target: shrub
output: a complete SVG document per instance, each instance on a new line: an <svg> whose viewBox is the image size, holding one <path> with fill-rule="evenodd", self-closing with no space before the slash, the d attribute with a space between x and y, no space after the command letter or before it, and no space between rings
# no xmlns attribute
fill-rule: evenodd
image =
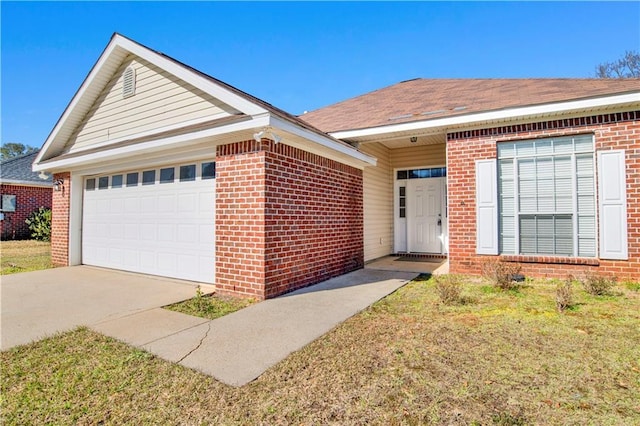
<svg viewBox="0 0 640 426"><path fill-rule="evenodd" d="M440 275L434 277L435 287L441 302L448 305L460 303L462 300L461 296L462 288L462 280L460 276L454 275Z"/></svg>
<svg viewBox="0 0 640 426"><path fill-rule="evenodd" d="M41 207L32 213L25 221L31 232L31 236L38 241L50 241L51 233L51 225L52 213L50 209L43 207Z"/></svg>
<svg viewBox="0 0 640 426"><path fill-rule="evenodd" d="M556 289L556 306L559 312L562 312L570 308L573 304L573 283L574 279L570 276L565 280L557 284Z"/></svg>
<svg viewBox="0 0 640 426"><path fill-rule="evenodd" d="M517 288L520 280L524 277L520 276L521 266L519 263L506 262L499 260L487 260L482 265L482 275L488 280L492 282L494 286L503 290L509 290Z"/></svg>
<svg viewBox="0 0 640 426"><path fill-rule="evenodd" d="M586 292L590 294L599 296L606 295L610 295L612 288L616 285L617 279L615 276L598 275L590 272L586 272L583 277L581 281L583 287Z"/></svg>

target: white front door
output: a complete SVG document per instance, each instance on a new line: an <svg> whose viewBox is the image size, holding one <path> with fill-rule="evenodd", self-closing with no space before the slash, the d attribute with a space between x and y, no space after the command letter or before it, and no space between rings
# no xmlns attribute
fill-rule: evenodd
<svg viewBox="0 0 640 426"><path fill-rule="evenodd" d="M438 178L429 178L425 179L411 179L407 181L407 218L408 252L442 253L442 243L441 239L442 231L442 179Z"/></svg>

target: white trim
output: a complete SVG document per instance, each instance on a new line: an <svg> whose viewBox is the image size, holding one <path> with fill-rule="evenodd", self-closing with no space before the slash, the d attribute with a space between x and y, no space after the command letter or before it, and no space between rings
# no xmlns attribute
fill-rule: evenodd
<svg viewBox="0 0 640 426"><path fill-rule="evenodd" d="M482 122L486 122L540 115L547 115L570 112L576 110L580 110L627 104L640 102L640 92L578 100L522 107L504 109L495 111L482 112L443 118L380 126L361 129L339 131L328 133L338 139L355 139L361 137L373 136L391 133L416 131L437 128L446 128Z"/></svg>
<svg viewBox="0 0 640 426"><path fill-rule="evenodd" d="M405 243L404 252L409 253L409 229L407 216L409 199L407 189L407 182L414 179L397 179L397 171L406 171L420 169L443 168L447 168L446 162L445 165L429 165L392 168L393 178L393 253L397 253L401 252L399 249L398 238L401 222L404 221L404 233ZM441 194L441 206L440 211L442 224L441 229L441 249L439 254L448 254L448 243L449 237L447 204L444 200L448 201L448 183L447 176L431 178L418 178L421 179L441 179L442 183ZM405 186L405 218L400 218L399 213L399 188Z"/></svg>
<svg viewBox="0 0 640 426"><path fill-rule="evenodd" d="M270 122L272 127L278 128L315 143L321 146L349 156L373 166L377 165L377 158L364 153L340 141L337 141L328 137L324 137L316 132L311 131L295 125L278 117L270 116Z"/></svg>
<svg viewBox="0 0 640 426"><path fill-rule="evenodd" d="M19 180L5 179L0 180L0 185L13 185L18 186L41 187L45 187L53 188L52 182L48 182L44 181L40 183L41 182L27 181Z"/></svg>
<svg viewBox="0 0 640 426"><path fill-rule="evenodd" d="M69 222L68 247L69 253L68 258L69 266L80 265L82 262L82 224L83 202L83 188L84 176L72 172L69 187L70 193Z"/></svg>
<svg viewBox="0 0 640 426"><path fill-rule="evenodd" d="M102 162L122 158L126 158L134 154L142 154L146 152L152 152L169 148L173 145L185 147L188 142L196 143L203 139L228 133L246 130L269 125L268 116L264 116L250 120L234 123L224 126L202 130L186 134L172 136L159 140L154 140L126 146L86 154L69 158L51 161L44 164L33 164L33 171L52 170L66 170L96 162Z"/></svg>

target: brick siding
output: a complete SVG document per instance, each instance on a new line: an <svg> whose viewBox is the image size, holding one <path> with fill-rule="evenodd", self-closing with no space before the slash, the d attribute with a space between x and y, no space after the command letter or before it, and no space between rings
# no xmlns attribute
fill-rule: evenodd
<svg viewBox="0 0 640 426"><path fill-rule="evenodd" d="M496 257L476 255L475 160L497 158L497 142L590 133L594 134L596 151L624 149L626 157L628 235L629 261L616 261L596 259L580 259L549 256L497 256L503 260L522 263L524 275L546 277L561 277L587 270L616 275L620 278L640 277L640 111L628 112L524 124L452 133L447 135L449 221L449 260L451 273L479 273L482 262Z"/></svg>
<svg viewBox="0 0 640 426"><path fill-rule="evenodd" d="M31 238L31 233L25 221L32 213L42 207L51 208L52 204L52 187L37 187L20 185L0 184L0 194L12 195L16 196L16 212L3 212L4 218L0 223L0 235L2 240L25 239Z"/></svg>
<svg viewBox="0 0 640 426"><path fill-rule="evenodd" d="M71 185L70 184L70 173L67 172L63 173L54 174L53 180L63 179L64 183L61 191L53 191L52 202L52 222L51 245L51 252L52 262L54 266L68 266L69 262L69 220L70 198ZM82 191L82 188L76 189Z"/></svg>
<svg viewBox="0 0 640 426"><path fill-rule="evenodd" d="M361 170L282 144L276 144L266 139L260 142L249 141L218 147L216 187L216 283L217 291L255 297L261 299L273 297L363 267L363 207Z"/></svg>

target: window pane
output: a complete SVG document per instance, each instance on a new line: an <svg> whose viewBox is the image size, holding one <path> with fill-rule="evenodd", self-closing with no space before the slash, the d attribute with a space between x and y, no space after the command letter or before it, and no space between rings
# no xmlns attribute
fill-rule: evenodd
<svg viewBox="0 0 640 426"><path fill-rule="evenodd" d="M151 185L155 183L155 170L149 170L147 171L143 171L142 184L145 185Z"/></svg>
<svg viewBox="0 0 640 426"><path fill-rule="evenodd" d="M398 171L397 174L397 179L400 180L407 179L407 171Z"/></svg>
<svg viewBox="0 0 640 426"><path fill-rule="evenodd" d="M215 162L205 162L207 163L202 163L202 173L201 175L202 179L210 179L215 178L216 174Z"/></svg>
<svg viewBox="0 0 640 426"><path fill-rule="evenodd" d="M85 185L85 189L89 191L95 190L96 183L95 178L89 178L91 179L87 179Z"/></svg>
<svg viewBox="0 0 640 426"><path fill-rule="evenodd" d="M160 183L172 183L174 182L174 178L175 170L172 166L171 168L165 168L160 170Z"/></svg>
<svg viewBox="0 0 640 426"><path fill-rule="evenodd" d="M402 197L404 197L406 193L406 188L404 187L400 187L399 190L399 195Z"/></svg>
<svg viewBox="0 0 640 426"><path fill-rule="evenodd" d="M107 177L100 177L98 181L98 188L101 189L106 189L108 188L108 184L109 178Z"/></svg>
<svg viewBox="0 0 640 426"><path fill-rule="evenodd" d="M189 165L185 166L181 166L180 169L180 180L181 182L186 181L191 181L195 180L196 169L195 165Z"/></svg>
<svg viewBox="0 0 640 426"><path fill-rule="evenodd" d="M137 172L135 173L128 173L127 176L127 186L137 186L138 184L138 174Z"/></svg>
<svg viewBox="0 0 640 426"><path fill-rule="evenodd" d="M400 208L399 215L400 218L405 218L405 208Z"/></svg>
<svg viewBox="0 0 640 426"><path fill-rule="evenodd" d="M118 188L122 187L123 180L123 176L121 175L116 175L112 176L112 188Z"/></svg>

